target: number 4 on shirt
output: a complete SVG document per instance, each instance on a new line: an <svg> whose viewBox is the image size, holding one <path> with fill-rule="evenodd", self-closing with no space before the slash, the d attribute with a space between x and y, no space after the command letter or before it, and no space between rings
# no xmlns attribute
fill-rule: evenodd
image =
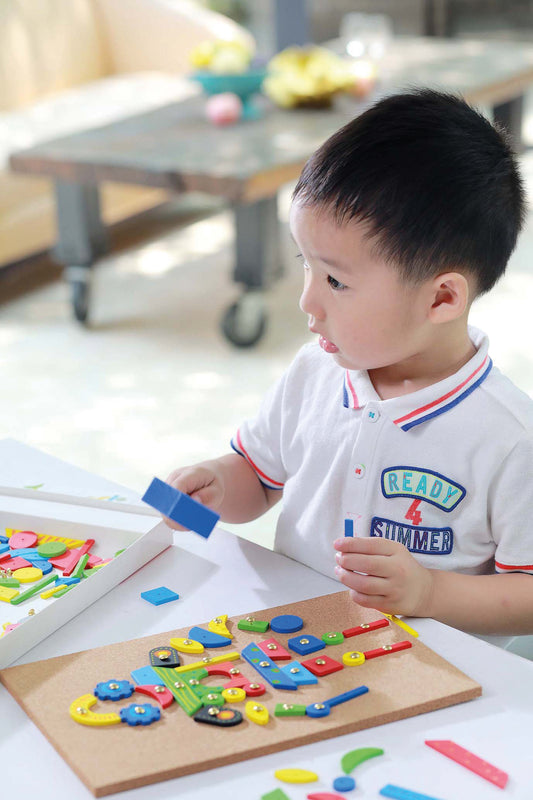
<svg viewBox="0 0 533 800"><path fill-rule="evenodd" d="M405 516L405 518L411 521L414 525L418 525L422 522L422 517L421 513L418 509L421 500L417 499L416 498L410 506Z"/></svg>

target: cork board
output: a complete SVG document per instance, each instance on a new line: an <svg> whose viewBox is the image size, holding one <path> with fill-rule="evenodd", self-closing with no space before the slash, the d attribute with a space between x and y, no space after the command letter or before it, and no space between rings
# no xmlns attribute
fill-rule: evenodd
<svg viewBox="0 0 533 800"><path fill-rule="evenodd" d="M395 624L389 626L354 637L320 652L342 662L342 653L352 650L364 651L407 639L412 642L412 648L370 660L319 679L318 684L291 691L275 690L267 684L267 692L257 700L268 707L271 716L267 726L259 726L246 719L236 727L220 728L195 722L175 703L161 713L161 719L152 725L132 727L125 724L97 728L79 725L68 716L69 705L79 696L92 692L98 682L113 679L130 679L130 671L147 665L150 648L168 645L170 637L186 637L189 629L179 629L135 640L1 670L0 680L91 792L97 797L205 770L375 726L473 699L481 694L481 686ZM258 620L271 620L274 616L287 613L300 615L305 623L301 632L319 636L382 618L380 613L354 605L345 591L289 605L249 612ZM362 684L369 686L369 693L333 708L329 716L318 719L306 717L276 718L273 713L276 702L308 704L325 700ZM289 634L239 632L236 617L228 620L229 630L235 635L229 647L205 651L211 655L222 655L225 650L240 650L248 644L273 637L286 647ZM156 702L135 692L128 700L99 702L91 710L100 713L115 711L134 702ZM234 662L250 681L264 682L243 659ZM218 686L226 682L222 676L212 676L203 682ZM196 661L201 657L180 653L182 664ZM290 653L299 661L312 657ZM244 713L244 702L234 706ZM207 627L208 621L191 623Z"/></svg>

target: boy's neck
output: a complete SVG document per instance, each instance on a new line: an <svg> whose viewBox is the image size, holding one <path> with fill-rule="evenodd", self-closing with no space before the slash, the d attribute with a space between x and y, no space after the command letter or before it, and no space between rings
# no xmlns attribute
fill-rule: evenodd
<svg viewBox="0 0 533 800"><path fill-rule="evenodd" d="M418 353L406 361L381 368L368 370L369 377L377 393L382 400L390 399L412 393L441 381L454 374L466 364L476 354L476 349L469 337L466 329L455 331L453 336L447 337L445 341L438 340L425 350Z"/></svg>

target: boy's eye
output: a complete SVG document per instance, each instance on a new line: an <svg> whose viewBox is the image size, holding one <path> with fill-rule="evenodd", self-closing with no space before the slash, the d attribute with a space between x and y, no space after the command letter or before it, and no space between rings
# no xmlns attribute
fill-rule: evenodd
<svg viewBox="0 0 533 800"><path fill-rule="evenodd" d="M337 291L347 288L346 285L337 280L332 276L330 275L329 274L327 279L329 284L331 288Z"/></svg>

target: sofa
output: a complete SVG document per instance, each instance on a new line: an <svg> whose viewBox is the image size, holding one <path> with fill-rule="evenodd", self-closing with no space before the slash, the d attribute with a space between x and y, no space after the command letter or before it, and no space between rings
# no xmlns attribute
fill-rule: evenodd
<svg viewBox="0 0 533 800"><path fill-rule="evenodd" d="M191 0L0 0L0 267L49 248L54 244L56 232L52 181L11 172L8 164L11 153L46 140L100 125L190 96L200 90L188 78L190 50L201 41L219 39L241 39L254 46L251 35L231 20ZM104 222L110 224L164 202L168 195L164 191L117 184L103 184L101 200Z"/></svg>

